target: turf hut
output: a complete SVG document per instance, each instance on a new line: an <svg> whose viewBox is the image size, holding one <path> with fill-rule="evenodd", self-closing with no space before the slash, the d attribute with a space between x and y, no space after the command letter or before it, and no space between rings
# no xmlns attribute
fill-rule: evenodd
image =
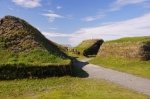
<svg viewBox="0 0 150 99"><path fill-rule="evenodd" d="M116 40L108 41L103 44L100 51L99 50L98 56L105 57L117 57L124 58L135 59L146 60L150 60L150 38L149 36L145 37L147 36L143 37L133 37L123 38Z"/></svg>
<svg viewBox="0 0 150 99"><path fill-rule="evenodd" d="M98 51L99 51L100 47L104 41L101 39L91 39L89 40L85 40L81 42L82 43L78 45L75 49L81 53L82 55L87 56L97 55Z"/></svg>
<svg viewBox="0 0 150 99"><path fill-rule="evenodd" d="M33 76L38 77L56 75L62 75L62 73L66 73L68 68L70 68L70 60L67 55L63 53L59 46L55 43L45 38L40 32L40 31L35 28L25 21L19 18L12 16L6 16L0 20L0 79L4 78L5 79L13 78L18 77L18 78L25 77Z"/></svg>

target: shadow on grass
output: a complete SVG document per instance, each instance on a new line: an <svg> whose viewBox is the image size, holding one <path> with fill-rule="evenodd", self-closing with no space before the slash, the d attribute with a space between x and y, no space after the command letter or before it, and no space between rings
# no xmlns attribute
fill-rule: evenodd
<svg viewBox="0 0 150 99"><path fill-rule="evenodd" d="M150 60L150 42L145 42L143 46L142 47L142 51L141 55L143 56L143 60L147 60L145 61Z"/></svg>
<svg viewBox="0 0 150 99"><path fill-rule="evenodd" d="M75 77L85 78L89 76L89 74L85 71L82 69L85 65L90 64L87 62L82 62L75 59L74 58L72 65L73 63L72 70L72 76Z"/></svg>

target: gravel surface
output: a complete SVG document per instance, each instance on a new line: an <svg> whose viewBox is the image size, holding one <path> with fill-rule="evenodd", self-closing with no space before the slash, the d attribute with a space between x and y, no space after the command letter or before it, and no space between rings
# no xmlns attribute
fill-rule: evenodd
<svg viewBox="0 0 150 99"><path fill-rule="evenodd" d="M95 65L86 63L87 59L86 60L82 60L81 62L78 61L77 63L76 61L74 65L79 67L87 73L89 78L91 78L102 79L107 80L120 85L133 90L147 95L150 95L150 80L145 78L138 77L130 74L117 71L110 69L105 68L100 66Z"/></svg>

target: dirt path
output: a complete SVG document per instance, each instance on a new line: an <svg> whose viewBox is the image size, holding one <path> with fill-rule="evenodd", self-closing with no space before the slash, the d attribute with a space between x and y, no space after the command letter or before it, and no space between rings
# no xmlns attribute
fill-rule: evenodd
<svg viewBox="0 0 150 99"><path fill-rule="evenodd" d="M89 78L104 79L112 82L123 86L136 91L147 95L150 95L150 80L148 79L143 78L139 77L129 74L113 70L105 68L104 68L100 66L95 65L86 63L87 60L83 60L82 62L75 62L75 64L73 65L77 66L83 70L87 73Z"/></svg>

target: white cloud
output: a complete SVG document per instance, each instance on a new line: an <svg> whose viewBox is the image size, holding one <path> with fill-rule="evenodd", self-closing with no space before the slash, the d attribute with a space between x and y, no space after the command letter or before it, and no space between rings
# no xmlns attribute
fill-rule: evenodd
<svg viewBox="0 0 150 99"><path fill-rule="evenodd" d="M94 27L90 28L83 28L77 31L69 38L70 42L72 42L73 45L76 45L83 40L88 39L97 38L101 38L105 40L108 40L115 39L123 37L138 36L150 36L150 13L148 14L146 14L140 17L134 18L129 20L118 22L116 22L108 24L101 26Z"/></svg>
<svg viewBox="0 0 150 99"><path fill-rule="evenodd" d="M12 2L13 2L17 5L27 8L34 8L42 5L40 3L41 0L12 0Z"/></svg>
<svg viewBox="0 0 150 99"><path fill-rule="evenodd" d="M150 8L150 2L146 2L143 4L145 8Z"/></svg>
<svg viewBox="0 0 150 99"><path fill-rule="evenodd" d="M53 32L43 32L41 33L47 37L47 38L54 37L71 37L71 34L66 34Z"/></svg>
<svg viewBox="0 0 150 99"><path fill-rule="evenodd" d="M142 16L127 20L118 22L112 22L95 27L83 28L80 29L71 34L58 33L52 32L43 32L43 33L46 37L52 39L50 38L55 38L54 41L56 40L57 42L57 38L59 39L59 43L63 43L61 39L65 40L74 46L78 44L82 41L86 39L98 39L103 38L101 39L108 40L117 39L123 37L141 36L150 36L150 13L148 13Z"/></svg>
<svg viewBox="0 0 150 99"><path fill-rule="evenodd" d="M13 11L15 10L11 7L8 7L8 10Z"/></svg>
<svg viewBox="0 0 150 99"><path fill-rule="evenodd" d="M111 6L110 11L115 11L119 10L123 7L129 5L133 4L131 5L135 4L138 4L143 3L149 0L116 0Z"/></svg>
<svg viewBox="0 0 150 99"><path fill-rule="evenodd" d="M47 17L49 21L49 22L53 22L57 19L73 19L73 16L71 15L67 15L65 16L55 13L55 11L51 10L43 10L47 12L40 15Z"/></svg>
<svg viewBox="0 0 150 99"><path fill-rule="evenodd" d="M54 13L54 11L52 10L48 10L49 13Z"/></svg>
<svg viewBox="0 0 150 99"><path fill-rule="evenodd" d="M104 17L110 12L118 11L119 10L123 7L129 5L139 4L143 4L145 5L143 6L148 8L149 7L149 3L147 1L149 0L117 0L111 4L108 8L109 9L105 9L98 11L101 12L101 13L96 14L98 15L92 16L88 16L82 19L84 21L89 22L94 21L100 19L102 19Z"/></svg>
<svg viewBox="0 0 150 99"><path fill-rule="evenodd" d="M89 16L82 19L84 21L88 22L97 20L102 18L106 15L103 14L99 14L101 15L93 16Z"/></svg>
<svg viewBox="0 0 150 99"><path fill-rule="evenodd" d="M63 8L61 6L57 6L56 9L58 10Z"/></svg>
<svg viewBox="0 0 150 99"><path fill-rule="evenodd" d="M52 41L53 41L59 44L68 45L69 44L70 46L68 39L69 41L69 38L73 35L71 34L67 34L54 32L42 32L42 33L44 36Z"/></svg>
<svg viewBox="0 0 150 99"><path fill-rule="evenodd" d="M48 29L53 30L57 30L57 28L53 27L52 28L48 28Z"/></svg>
<svg viewBox="0 0 150 99"><path fill-rule="evenodd" d="M60 18L64 18L64 17L51 11L51 13L49 10L49 13L41 14L44 16L48 17L49 21L51 22L55 21L55 20Z"/></svg>

